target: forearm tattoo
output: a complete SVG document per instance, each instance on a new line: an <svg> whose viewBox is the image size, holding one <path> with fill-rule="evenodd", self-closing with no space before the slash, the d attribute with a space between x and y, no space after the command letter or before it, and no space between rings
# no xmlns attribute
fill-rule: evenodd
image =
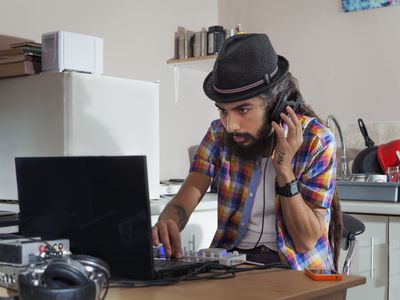
<svg viewBox="0 0 400 300"><path fill-rule="evenodd" d="M170 206L173 210L174 209L176 216L177 214L178 220L178 226L180 231L184 229L185 226L188 221L188 217L183 207L179 205L175 204L173 204Z"/></svg>
<svg viewBox="0 0 400 300"><path fill-rule="evenodd" d="M283 163L285 154L286 154L284 151L278 150L277 164L281 165Z"/></svg>

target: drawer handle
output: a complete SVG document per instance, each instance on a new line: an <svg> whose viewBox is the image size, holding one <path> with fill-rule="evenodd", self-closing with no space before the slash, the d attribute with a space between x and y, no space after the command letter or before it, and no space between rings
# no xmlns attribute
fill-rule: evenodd
<svg viewBox="0 0 400 300"><path fill-rule="evenodd" d="M370 278L373 278L374 276L374 239L375 238L371 237L371 263Z"/></svg>

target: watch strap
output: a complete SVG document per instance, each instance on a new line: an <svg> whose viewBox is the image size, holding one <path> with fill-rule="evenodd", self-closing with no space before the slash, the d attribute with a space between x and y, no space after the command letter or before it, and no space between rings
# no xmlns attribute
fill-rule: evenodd
<svg viewBox="0 0 400 300"><path fill-rule="evenodd" d="M279 186L277 182L275 186L276 192L278 195L288 197L292 197L300 193L300 190L299 183L297 180L293 180L282 187Z"/></svg>

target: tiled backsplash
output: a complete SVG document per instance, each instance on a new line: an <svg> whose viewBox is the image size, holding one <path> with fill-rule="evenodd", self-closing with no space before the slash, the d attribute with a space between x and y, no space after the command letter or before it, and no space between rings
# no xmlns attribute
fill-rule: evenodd
<svg viewBox="0 0 400 300"><path fill-rule="evenodd" d="M396 139L400 139L400 122L390 122L368 123L364 122L368 132L369 137L373 140L376 146L389 142ZM353 124L344 125L340 124L343 132L343 137L345 142L347 154L349 165L351 170L352 161L360 151L366 148L364 139L357 123ZM341 147L339 138L337 134L336 135L337 144L338 150L338 164L340 161Z"/></svg>

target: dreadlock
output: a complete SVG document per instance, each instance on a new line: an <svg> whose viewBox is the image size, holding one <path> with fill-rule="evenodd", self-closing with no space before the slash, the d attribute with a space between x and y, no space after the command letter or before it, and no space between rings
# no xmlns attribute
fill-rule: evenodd
<svg viewBox="0 0 400 300"><path fill-rule="evenodd" d="M300 104L296 111L297 113L316 118L322 125L325 122L317 115L311 107L305 103L300 92L297 79L289 72L283 79L272 88L265 93L260 95L261 98L265 99L272 99L272 101L266 101L266 109L272 110L271 108L275 106L279 99L280 93L286 93L289 99L298 97L300 100ZM338 270L338 262L340 251L340 245L342 236L343 226L342 216L339 198L336 186L335 187L334 194L331 202L330 211L331 216L329 224L328 235L329 242L333 256L333 261L335 269Z"/></svg>

